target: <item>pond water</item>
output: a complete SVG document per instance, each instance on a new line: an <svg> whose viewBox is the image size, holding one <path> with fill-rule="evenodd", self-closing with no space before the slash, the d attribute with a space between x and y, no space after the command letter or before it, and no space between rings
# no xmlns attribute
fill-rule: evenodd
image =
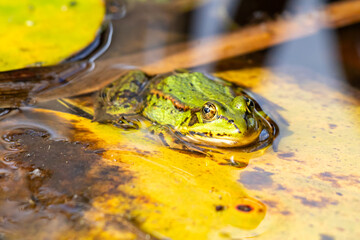
<svg viewBox="0 0 360 240"><path fill-rule="evenodd" d="M124 130L110 124L101 124L91 121L86 114L80 116L55 101L0 112L0 238L7 239L247 239L353 239L360 234L357 227L360 220L356 210L360 208L360 103L360 74L359 25L353 25L335 30L327 30L262 51L193 67L191 71L202 71L244 86L278 125L280 131L273 146L252 152L245 152L238 149L225 149L207 155L165 147L144 128L137 130ZM281 1L270 5L264 1L200 1L197 5L192 1L176 1L170 4L151 2L129 2L125 7L121 1L109 1L109 12L115 12L113 40L109 49L98 61L140 53L143 59L136 59L137 63L153 61L155 57L142 53L155 48L165 49L155 60L167 55L167 45L195 39L208 38L235 30L250 23L254 24L274 18L281 14L291 14L301 12L325 3L316 0L303 3L296 1ZM83 105L88 115L92 113L93 102L92 94L71 99ZM146 127L150 124L145 120L141 123Z"/></svg>

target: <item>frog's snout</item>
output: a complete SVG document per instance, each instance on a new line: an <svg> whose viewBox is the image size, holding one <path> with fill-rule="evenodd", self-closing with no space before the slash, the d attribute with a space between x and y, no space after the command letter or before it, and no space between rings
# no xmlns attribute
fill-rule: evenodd
<svg viewBox="0 0 360 240"><path fill-rule="evenodd" d="M231 104L232 108L233 108L241 110L245 110L246 108L246 100L244 96L237 96L232 100Z"/></svg>
<svg viewBox="0 0 360 240"><path fill-rule="evenodd" d="M246 96L236 96L232 101L231 106L232 104L232 107L241 111L253 112L255 108L255 103L253 100Z"/></svg>

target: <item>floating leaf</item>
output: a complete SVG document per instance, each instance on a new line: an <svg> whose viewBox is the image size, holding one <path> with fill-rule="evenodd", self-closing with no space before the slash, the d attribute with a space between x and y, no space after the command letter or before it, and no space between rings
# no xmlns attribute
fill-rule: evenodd
<svg viewBox="0 0 360 240"><path fill-rule="evenodd" d="M146 239L152 237L178 239L240 239L248 237L263 239L350 239L360 234L356 224L359 192L359 128L360 109L356 97L360 92L344 89L344 93L338 91L342 86L326 85L310 72L264 69L256 69L216 73L221 77L236 81L246 78L256 80L251 86L253 93L262 96L259 102L272 102L276 109L267 109L271 114L277 111L283 118L275 119L280 125L280 140L277 153L270 148L261 152L245 153L234 151L233 155L244 160L248 166L241 168L223 164L223 159L167 148L160 143L146 130L122 130L112 125L102 124L71 114L47 110L28 108L3 118L0 123L1 135L12 147L4 147L12 150L7 152L7 166L18 163L17 178L26 182L36 169L52 171L53 177L36 185L41 191L32 191L34 200L40 199L38 211L45 213L51 210L55 218L41 219L42 226L51 226L58 235L56 239L68 239L75 234L80 239ZM8 133L25 126L29 129L41 128L51 137L36 137L45 139L40 146L44 152L36 154L36 159L32 154L41 148L25 149L21 160L17 160L16 149L24 149L26 134L21 136L22 142L14 141ZM7 219L17 219L15 215L8 214L19 209L9 206L9 200L0 202L7 205ZM30 199L29 186L18 181L17 188L24 188L22 194ZM11 193L1 192L0 196L6 196L13 201L13 206L24 202L11 197ZM39 213L27 208L27 218L40 218ZM49 233L49 227L38 227L36 234ZM28 158L34 166L29 170L18 162L26 163ZM32 225L22 221L21 228L28 232ZM75 152L73 144L83 144L82 152ZM84 204L77 219L73 209ZM63 202L59 201L61 195L73 191ZM41 201L54 198L50 205L41 205ZM60 153L53 149L56 144L63 144ZM63 217L63 212L67 213L72 222ZM58 139L66 139L70 142L63 143ZM88 204L83 203L82 198L88 199ZM28 135L37 135L30 131Z"/></svg>
<svg viewBox="0 0 360 240"><path fill-rule="evenodd" d="M3 32L0 39L0 71L22 68L27 66L55 64L62 60L79 51L91 43L94 39L98 31L104 16L105 10L102 0L54 0L50 1L42 0L24 0L14 1L0 0L0 28Z"/></svg>
<svg viewBox="0 0 360 240"><path fill-rule="evenodd" d="M360 177L358 160L360 156L360 113L359 98L360 94L358 90L351 89L339 82L317 76L305 69L278 69L271 71L264 69L257 68L249 70L223 72L217 75L231 80L242 79L235 76L255 79L259 83L252 88L256 93L275 103L283 109L279 112L287 120L288 126L280 126L280 141L277 152L269 152L258 158L251 160L251 164L240 175L238 180L247 188L250 195L255 195L268 206L268 214L272 217L272 222L263 238L268 239L350 239L360 235L360 231L356 226L357 213L353 210L360 208L360 202L356 200L360 193L359 181ZM253 73L246 76L246 72Z"/></svg>

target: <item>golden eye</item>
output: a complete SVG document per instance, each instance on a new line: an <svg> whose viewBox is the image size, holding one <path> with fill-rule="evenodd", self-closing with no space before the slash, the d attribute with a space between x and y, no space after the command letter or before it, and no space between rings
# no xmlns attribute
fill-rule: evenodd
<svg viewBox="0 0 360 240"><path fill-rule="evenodd" d="M215 118L217 114L217 110L215 105L209 102L207 103L205 103L202 109L202 115L203 119L210 121L210 120L214 120L214 118Z"/></svg>

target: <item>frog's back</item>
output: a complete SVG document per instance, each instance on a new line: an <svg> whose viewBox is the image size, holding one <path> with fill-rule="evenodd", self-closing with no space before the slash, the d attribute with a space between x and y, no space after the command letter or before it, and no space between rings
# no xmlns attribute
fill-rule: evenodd
<svg viewBox="0 0 360 240"><path fill-rule="evenodd" d="M156 85L155 89L172 96L177 96L178 100L191 108L197 107L201 107L203 103L211 99L216 100L220 102L225 103L231 102L234 96L234 94L231 87L222 84L218 82L208 78L204 74L197 72L192 73L184 73L173 75L163 79Z"/></svg>
<svg viewBox="0 0 360 240"><path fill-rule="evenodd" d="M143 72L138 70L133 70L113 82L99 91L96 104L94 120L96 121L103 122L116 119L124 115L131 114L135 114L142 110L143 104L143 100L145 96L144 90L146 87L148 80L147 76Z"/></svg>

